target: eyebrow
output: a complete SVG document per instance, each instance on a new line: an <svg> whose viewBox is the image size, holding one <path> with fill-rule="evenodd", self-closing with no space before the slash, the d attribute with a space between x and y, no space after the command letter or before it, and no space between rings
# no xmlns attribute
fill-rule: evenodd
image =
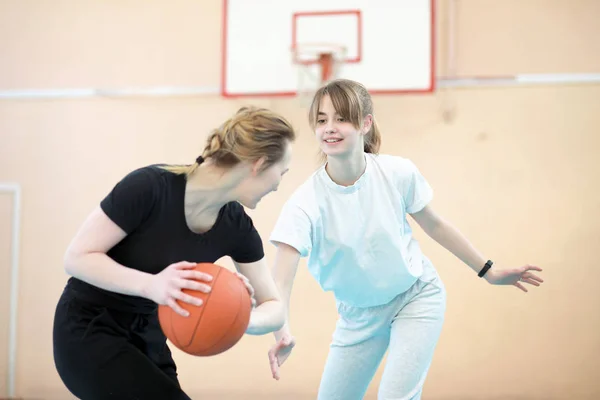
<svg viewBox="0 0 600 400"><path fill-rule="evenodd" d="M329 114L324 113L326 112L320 111L318 112L318 116L326 116ZM339 115L337 116L341 115L337 112L334 112L333 115Z"/></svg>

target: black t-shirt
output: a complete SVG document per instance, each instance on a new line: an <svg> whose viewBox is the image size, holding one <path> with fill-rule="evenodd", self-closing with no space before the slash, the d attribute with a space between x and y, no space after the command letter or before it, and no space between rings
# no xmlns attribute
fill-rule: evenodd
<svg viewBox="0 0 600 400"><path fill-rule="evenodd" d="M127 267L154 274L158 273L171 264L182 261L197 262L214 262L224 256L228 256L237 262L246 263L258 261L264 257L263 243L250 218L238 202L229 202L221 208L214 226L207 232L199 234L190 230L185 220L184 200L186 181L185 175L178 175L165 170L158 165L151 165L133 171L124 177L101 202L101 207L108 217L126 232L127 236L107 252L108 256L118 263ZM147 299L107 291L72 277L67 284L67 290L79 298L107 307L125 311L142 312L153 312L158 305Z"/></svg>

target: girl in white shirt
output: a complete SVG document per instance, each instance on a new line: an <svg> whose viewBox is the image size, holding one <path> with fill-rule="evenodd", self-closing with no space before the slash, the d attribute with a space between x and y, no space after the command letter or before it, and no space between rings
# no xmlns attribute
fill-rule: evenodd
<svg viewBox="0 0 600 400"><path fill-rule="evenodd" d="M300 257L308 257L308 269L324 290L334 292L339 315L317 397L324 400L343 400L362 399L386 351L389 353L379 389L379 399L420 399L423 386L443 324L446 302L444 285L429 259L423 255L407 220L408 213L427 234L491 284L512 285L526 292L525 284L537 286L543 281L531 271L542 271L539 267L528 265L510 269L491 268L492 262L484 258L460 232L431 208L432 189L414 164L404 157L377 154L381 139L374 117L371 97L364 86L354 81L339 79L331 82L318 90L314 97L309 114L309 119L326 162L298 188L284 206L270 239L277 247L274 276L288 311L292 285ZM279 379L279 368L288 357L295 343L289 328L289 311L287 322L275 335L277 343L268 351L273 377Z"/></svg>

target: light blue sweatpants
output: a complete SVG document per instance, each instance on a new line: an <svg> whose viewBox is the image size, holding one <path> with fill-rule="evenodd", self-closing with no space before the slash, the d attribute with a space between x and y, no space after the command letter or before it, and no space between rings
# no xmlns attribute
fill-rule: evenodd
<svg viewBox="0 0 600 400"><path fill-rule="evenodd" d="M338 303L339 317L322 377L318 396L318 400L362 400L365 393L385 353L389 349L385 367L380 384L378 395L379 400L417 400L421 398L422 389L442 328L446 306L446 293L444 285L431 263L426 261L424 273L409 290L399 295L387 304L368 308L358 308Z"/></svg>

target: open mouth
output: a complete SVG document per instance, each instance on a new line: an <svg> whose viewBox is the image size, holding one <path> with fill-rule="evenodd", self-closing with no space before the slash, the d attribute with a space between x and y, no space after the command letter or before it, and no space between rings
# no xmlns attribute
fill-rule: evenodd
<svg viewBox="0 0 600 400"><path fill-rule="evenodd" d="M335 143L341 142L344 139L327 139L323 141L325 141L325 142L330 144Z"/></svg>

